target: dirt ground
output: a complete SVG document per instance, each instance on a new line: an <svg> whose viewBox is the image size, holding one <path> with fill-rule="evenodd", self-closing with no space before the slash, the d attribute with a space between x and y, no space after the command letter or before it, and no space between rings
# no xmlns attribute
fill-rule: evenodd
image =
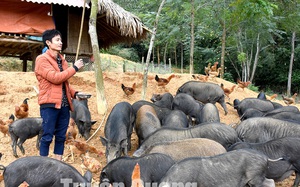
<svg viewBox="0 0 300 187"><path fill-rule="evenodd" d="M126 73L114 72L103 72L106 99L108 108L107 115L101 115L97 113L95 78L94 71L85 71L83 72L79 72L73 77L70 80L71 85L76 89L86 93L90 93L93 96L87 101L92 115L92 120L98 120L91 133L93 134L100 125L100 129L89 143L104 152L105 150L100 141L99 137L103 135L104 126L108 115L115 104L122 101L126 101L132 104L141 99L142 83L142 73L138 73L130 72ZM37 87L37 81L33 72L6 72L2 71L0 74L0 83L1 87L0 94L0 103L1 107L0 114L1 119L6 120L14 111L15 105L20 105L25 98L29 98L29 117L39 117L39 106L37 102L37 94L33 87ZM154 79L155 74L148 74L148 88L146 94L146 100L150 101L152 94L169 92L174 95L180 86L187 81L192 80L191 74L174 74L176 75L164 89L158 88ZM2 133L0 133L0 151L3 155L0 164L7 165L17 159L13 156L10 142L10 137L4 137ZM216 104L220 113L221 122L228 124L238 123L239 119L237 113L232 106L227 105L229 112L225 117L223 110L219 104ZM26 141L24 144L26 155L22 155L19 149L16 149L20 157L38 155L38 151L35 147L36 138L33 138ZM257 93L247 89L243 90L239 89L230 94L231 102L236 98L241 100L250 97L256 97ZM137 83L137 88L134 94L129 97L125 96L121 88L121 82L126 86L130 86L134 83ZM85 172L81 167L81 160L77 157L72 164L70 159L65 160L81 172ZM295 176L291 176L290 178L276 184L277 187L282 186L291 186ZM218 84L224 83L225 87L229 87L234 84L218 78L214 81L210 80L209 82L214 82ZM134 132L132 139L132 149L130 152L131 155L137 147L137 138ZM99 172L93 174L93 181L95 187L99 181ZM92 156L99 160L104 167L106 163L105 157L98 157L93 154L89 155ZM70 152L66 147L64 157L66 157ZM158 75L165 78L169 76L169 74L164 75ZM3 180L0 184L0 187L4 186ZM275 100L275 102L284 103L280 100ZM50 153L50 157L53 157L52 153ZM50 152L52 152L53 148L52 146Z"/></svg>

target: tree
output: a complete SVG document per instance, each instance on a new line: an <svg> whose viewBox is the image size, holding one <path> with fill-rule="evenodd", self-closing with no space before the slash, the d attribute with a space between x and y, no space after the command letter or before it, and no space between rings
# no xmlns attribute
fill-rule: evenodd
<svg viewBox="0 0 300 187"><path fill-rule="evenodd" d="M107 102L106 102L104 86L103 77L101 67L101 63L100 54L99 50L97 32L96 27L98 8L98 0L92 0L91 13L90 12L89 27L89 32L93 51L93 55L95 60L95 68L96 88L97 106L97 110L99 114L105 114L107 110Z"/></svg>
<svg viewBox="0 0 300 187"><path fill-rule="evenodd" d="M291 83L293 68L294 57L295 49L295 44L296 32L294 32L292 33L291 48L291 55L290 60L289 71L288 76L287 91L287 95L290 96L291 94Z"/></svg>
<svg viewBox="0 0 300 187"><path fill-rule="evenodd" d="M232 31L236 31L236 42L238 54L238 59L242 59L241 63L242 73L242 80L246 81L250 80L250 75L253 71L251 78L252 80L254 77L256 68L259 62L259 53L261 49L266 49L269 43L268 39L274 31L275 25L273 21L273 10L277 8L275 4L270 2L266 0L261 0L259 1L235 1L232 5L234 9L231 14L233 18L233 25L236 25L236 29ZM256 44L257 47L256 50L252 47ZM248 29L250 24L252 29ZM260 47L263 43L264 47ZM262 37L265 40L261 40ZM254 62L251 60L254 59Z"/></svg>
<svg viewBox="0 0 300 187"><path fill-rule="evenodd" d="M162 9L165 2L165 0L162 0L156 15L156 17L153 30L152 29L152 33L149 46L147 55L146 60L146 62L144 70L143 82L142 95L142 99L145 100L147 84L147 78L148 70L150 59L151 54L153 46L155 40L155 36L157 31L157 27L160 13Z"/></svg>
<svg viewBox="0 0 300 187"><path fill-rule="evenodd" d="M292 35L291 38L291 47L290 60L288 76L287 87L287 95L290 96L291 94L292 77L293 69L294 58L295 48L296 32L299 32L300 25L299 23L300 19L299 10L299 0L289 0L285 1L279 1L279 9L278 14L283 17L282 18L279 22L282 26L284 30Z"/></svg>
<svg viewBox="0 0 300 187"><path fill-rule="evenodd" d="M194 8L194 0L191 0L191 34L190 49L190 74L193 74L194 72L194 61L193 57L194 53L194 16L195 18L194 13L195 15Z"/></svg>

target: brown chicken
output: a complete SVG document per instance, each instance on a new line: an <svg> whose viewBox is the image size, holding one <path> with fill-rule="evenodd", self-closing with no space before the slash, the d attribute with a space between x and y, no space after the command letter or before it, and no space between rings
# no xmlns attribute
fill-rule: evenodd
<svg viewBox="0 0 300 187"><path fill-rule="evenodd" d="M207 67L204 68L206 76L207 75L208 77L209 73L209 72L211 68L211 63L208 63Z"/></svg>
<svg viewBox="0 0 300 187"><path fill-rule="evenodd" d="M156 82L157 80L157 85L159 86L163 86L163 87L167 85L170 81L171 79L175 77L175 75L173 74L171 75L167 78L159 78L157 74L155 77Z"/></svg>
<svg viewBox="0 0 300 187"><path fill-rule="evenodd" d="M208 77L208 75L204 76L206 75L192 75L192 77L196 80L198 80L202 82L207 82L208 80L209 75Z"/></svg>
<svg viewBox="0 0 300 187"><path fill-rule="evenodd" d="M73 140L74 138L75 140L78 133L78 130L75 122L71 117L70 120L66 134L66 138L67 137L69 136L69 132L71 137L72 135Z"/></svg>
<svg viewBox="0 0 300 187"><path fill-rule="evenodd" d="M209 72L209 76L212 80L216 81L216 77L218 77L220 73L221 67L216 70L218 71L211 71Z"/></svg>
<svg viewBox="0 0 300 187"><path fill-rule="evenodd" d="M278 95L276 94L274 94L270 96L267 96L267 99L271 101L271 100L275 99Z"/></svg>
<svg viewBox="0 0 300 187"><path fill-rule="evenodd" d="M29 108L27 100L29 100L29 98L26 98L20 106L15 106L15 114L16 118L20 119L28 117L29 112Z"/></svg>
<svg viewBox="0 0 300 187"><path fill-rule="evenodd" d="M233 92L235 87L237 86L235 85L234 85L230 88L225 88L223 83L221 83L221 87L223 90L226 97L230 100L230 99L229 95Z"/></svg>
<svg viewBox="0 0 300 187"><path fill-rule="evenodd" d="M71 152L71 154L73 162L74 162L74 154L81 156L82 155L88 152L97 154L97 156L99 156L103 155L103 152L90 145L88 145L88 143L82 141L76 140L73 139L71 134L69 132L67 139L66 144L68 144L70 148Z"/></svg>
<svg viewBox="0 0 300 187"><path fill-rule="evenodd" d="M131 95L135 92L136 88L136 83L133 83L132 87L127 87L123 84L121 84L121 87L124 92L127 96Z"/></svg>
<svg viewBox="0 0 300 187"><path fill-rule="evenodd" d="M0 130L3 134L5 138L7 134L8 135L9 135L8 130L9 126L5 124L3 120L0 119Z"/></svg>
<svg viewBox="0 0 300 187"><path fill-rule="evenodd" d="M140 167L138 163L137 162L133 170L131 180L132 178L132 183L131 187L143 187L143 181L141 180L140 171Z"/></svg>
<svg viewBox="0 0 300 187"><path fill-rule="evenodd" d="M0 130L4 135L5 138L7 134L8 136L9 134L8 132L9 126L14 120L14 115L12 114L9 118L8 120L4 121L0 119Z"/></svg>
<svg viewBox="0 0 300 187"><path fill-rule="evenodd" d="M217 71L218 62L215 62L213 66L211 66L210 71L210 72L214 72Z"/></svg>
<svg viewBox="0 0 300 187"><path fill-rule="evenodd" d="M282 96L284 103L288 105L295 104L296 104L296 101L297 93L293 93L295 94L291 97L287 97L283 95Z"/></svg>
<svg viewBox="0 0 300 187"><path fill-rule="evenodd" d="M237 86L238 84L237 88L242 88L244 91L244 88L246 88L252 83L250 81L244 82L239 79L237 79Z"/></svg>
<svg viewBox="0 0 300 187"><path fill-rule="evenodd" d="M102 165L101 164L99 161L92 157L91 158L87 152L85 155L81 157L81 161L82 161L83 168L85 168L92 172L92 173L96 173L100 171L102 169Z"/></svg>

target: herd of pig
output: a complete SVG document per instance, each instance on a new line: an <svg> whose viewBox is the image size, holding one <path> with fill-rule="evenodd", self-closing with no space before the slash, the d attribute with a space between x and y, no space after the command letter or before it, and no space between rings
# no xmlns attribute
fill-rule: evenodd
<svg viewBox="0 0 300 187"><path fill-rule="evenodd" d="M257 98L246 98L241 101L234 100L233 105L242 121L236 128L220 122L219 112L215 104L219 103L223 108L226 116L228 112L226 105L224 92L218 84L195 81L188 81L180 87L174 97L169 93L153 95L152 102L141 100L131 104L127 102L120 102L115 105L109 115L104 128L104 137L100 137L102 143L106 148L105 152L107 163L100 173L100 185L107 185L131 187L132 183L131 174L137 162L140 166L140 177L145 185L169 187L174 185L200 187L244 187L248 186L265 187L275 187L275 182L284 180L295 172L296 176L293 187L297 187L300 182L300 116L299 108L292 106L283 106L278 103L267 100L264 94L260 93ZM83 177L73 166L47 157L25 157L16 160L6 167L2 166L5 186L9 187L16 186L25 181L32 186L42 187L57 186L89 186L91 182L91 174L88 170ZM20 128L21 119L11 124L12 144L14 155L17 156L16 145L24 152L22 145L26 139L36 136L38 140L36 145L38 148L41 126L41 118L25 118L29 122L24 122ZM80 134L87 139L89 139L91 127L95 122L91 120L87 100L74 101L75 111L71 115L78 127ZM128 152L131 148L131 136L134 130L139 138L139 148L129 157Z"/></svg>

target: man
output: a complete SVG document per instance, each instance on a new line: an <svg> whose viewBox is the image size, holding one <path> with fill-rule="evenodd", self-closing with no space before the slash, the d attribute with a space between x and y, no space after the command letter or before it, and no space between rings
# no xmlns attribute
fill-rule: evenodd
<svg viewBox="0 0 300 187"><path fill-rule="evenodd" d="M40 143L40 156L48 156L49 152L49 148L54 135L55 137L54 152L56 159L61 160L64 150L64 144L66 137L66 132L68 127L70 116L70 110L73 111L72 99L76 98L77 92L69 84L68 79L72 77L76 72L84 66L82 59L80 59L74 63L73 67L68 67L68 63L60 53L62 49L62 41L61 34L58 30L52 29L54 30L46 30L42 36L44 45L49 49L46 52L38 56L36 59L35 75L39 83L39 88L38 103L40 106L40 114L43 119L42 127L43 131Z"/></svg>

